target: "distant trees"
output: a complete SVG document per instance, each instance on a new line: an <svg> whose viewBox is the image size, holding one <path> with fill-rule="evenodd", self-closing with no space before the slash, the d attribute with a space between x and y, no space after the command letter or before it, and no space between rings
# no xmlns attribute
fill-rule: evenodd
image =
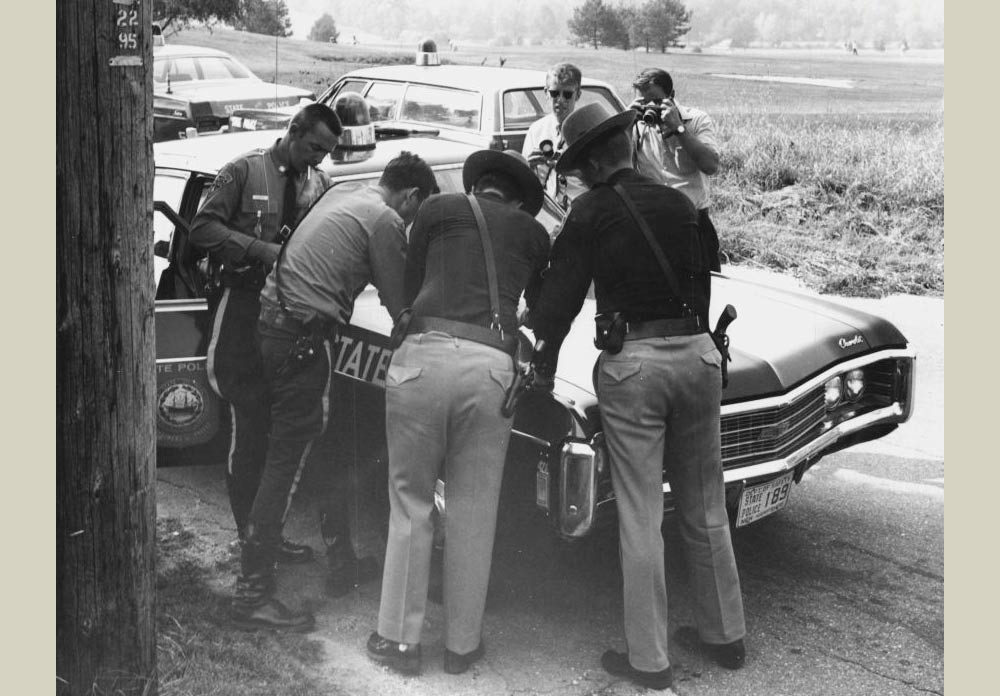
<svg viewBox="0 0 1000 696"><path fill-rule="evenodd" d="M202 22L211 27L216 22L230 23L234 21L241 11L241 0L153 0L152 7L154 21L160 22L165 27L172 24L182 25L192 21Z"/></svg>
<svg viewBox="0 0 1000 696"><path fill-rule="evenodd" d="M153 0L153 19L165 27L172 24L183 26L193 21L205 23L210 29L216 23L230 24L236 29L258 33L286 37L292 35L291 22L285 0Z"/></svg>
<svg viewBox="0 0 1000 696"><path fill-rule="evenodd" d="M240 0L241 11L233 23L234 29L273 36L287 37L292 35L291 21L288 15L288 8L284 0Z"/></svg>
<svg viewBox="0 0 1000 696"><path fill-rule="evenodd" d="M339 37L339 33L334 18L328 13L324 13L313 25L307 39L314 41L336 43Z"/></svg>
<svg viewBox="0 0 1000 696"><path fill-rule="evenodd" d="M583 4L575 9L572 17L567 24L572 35L580 42L589 44L596 49L600 45L619 47L626 50L641 45L648 51L651 45L663 52L677 44L678 39L689 31L691 14L679 0L648 0L640 6L621 4L617 6L608 5L602 0L586 0Z"/></svg>

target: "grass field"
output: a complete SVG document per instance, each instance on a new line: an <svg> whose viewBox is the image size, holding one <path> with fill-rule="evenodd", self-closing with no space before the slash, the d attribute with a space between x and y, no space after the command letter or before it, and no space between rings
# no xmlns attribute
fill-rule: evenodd
<svg viewBox="0 0 1000 696"><path fill-rule="evenodd" d="M856 57L842 51L760 50L667 54L553 47L466 48L442 54L443 60L460 64L497 64L503 55L507 67L542 69L563 59L575 62L587 76L609 81L626 101L632 97L631 79L642 67L663 67L672 73L680 102L701 108L714 117L722 140L723 169L715 178L713 216L730 263L754 264L793 274L818 291L846 295L879 296L893 293L944 294L944 60L942 52L866 53ZM191 29L169 38L170 43L212 46L236 55L261 77L320 91L343 74L366 64L412 61L410 47L331 45L222 30Z"/></svg>

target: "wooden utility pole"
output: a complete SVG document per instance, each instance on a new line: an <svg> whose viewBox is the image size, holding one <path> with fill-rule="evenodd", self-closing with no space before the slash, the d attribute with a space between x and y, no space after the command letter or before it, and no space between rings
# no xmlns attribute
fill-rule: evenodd
<svg viewBox="0 0 1000 696"><path fill-rule="evenodd" d="M152 93L151 0L67 0L56 3L56 116L57 424L56 558L57 566L56 648L57 694L69 696L156 695L155 586L155 426L154 299L152 253Z"/></svg>

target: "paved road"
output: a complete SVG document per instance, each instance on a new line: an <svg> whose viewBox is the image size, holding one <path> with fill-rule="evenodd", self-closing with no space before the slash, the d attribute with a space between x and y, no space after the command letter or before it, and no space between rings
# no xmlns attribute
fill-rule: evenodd
<svg viewBox="0 0 1000 696"><path fill-rule="evenodd" d="M917 410L913 421L881 441L825 458L795 487L786 510L734 534L748 621L748 665L738 672L727 672L676 641L671 645L676 695L801 696L837 694L888 696L943 693L944 595L943 300L930 298L890 298L886 300L845 300L890 317L916 345L919 355ZM319 562L282 573L282 590L318 613L317 638L325 645L331 693L365 696L464 694L624 695L640 692L600 670L599 653L609 647L622 648L620 580L615 538L606 536L570 548L507 519L499 532L486 619L487 658L464 676L448 676L441 670L441 607L430 606L424 636L425 674L418 679L403 678L369 662L362 647L378 616L378 582L334 601L322 595L324 568ZM160 469L158 514L178 518L197 531L205 553L223 555L231 535L221 465ZM671 632L691 622L690 593L675 527L666 525ZM289 536L319 545L311 502L303 498L293 508L288 527ZM369 512L357 518L367 547L378 553L377 520ZM227 591L233 577L223 572L218 579L220 591Z"/></svg>

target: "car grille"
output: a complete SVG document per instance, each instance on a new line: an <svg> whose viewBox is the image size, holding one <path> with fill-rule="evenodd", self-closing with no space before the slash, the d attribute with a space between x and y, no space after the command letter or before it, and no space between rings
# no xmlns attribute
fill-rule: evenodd
<svg viewBox="0 0 1000 696"><path fill-rule="evenodd" d="M824 389L821 384L810 390L794 401L785 405L721 417L721 435L723 468L733 468L786 457L802 447L825 431L831 422L841 422L892 403L900 388L896 360L886 359L864 366L866 384L865 391L857 402L842 404L828 414L824 402Z"/></svg>
<svg viewBox="0 0 1000 696"><path fill-rule="evenodd" d="M746 466L750 460L769 460L787 456L818 435L825 415L824 392L821 387L809 392L803 397L788 405L752 412L723 417L721 421L721 435L723 467Z"/></svg>

